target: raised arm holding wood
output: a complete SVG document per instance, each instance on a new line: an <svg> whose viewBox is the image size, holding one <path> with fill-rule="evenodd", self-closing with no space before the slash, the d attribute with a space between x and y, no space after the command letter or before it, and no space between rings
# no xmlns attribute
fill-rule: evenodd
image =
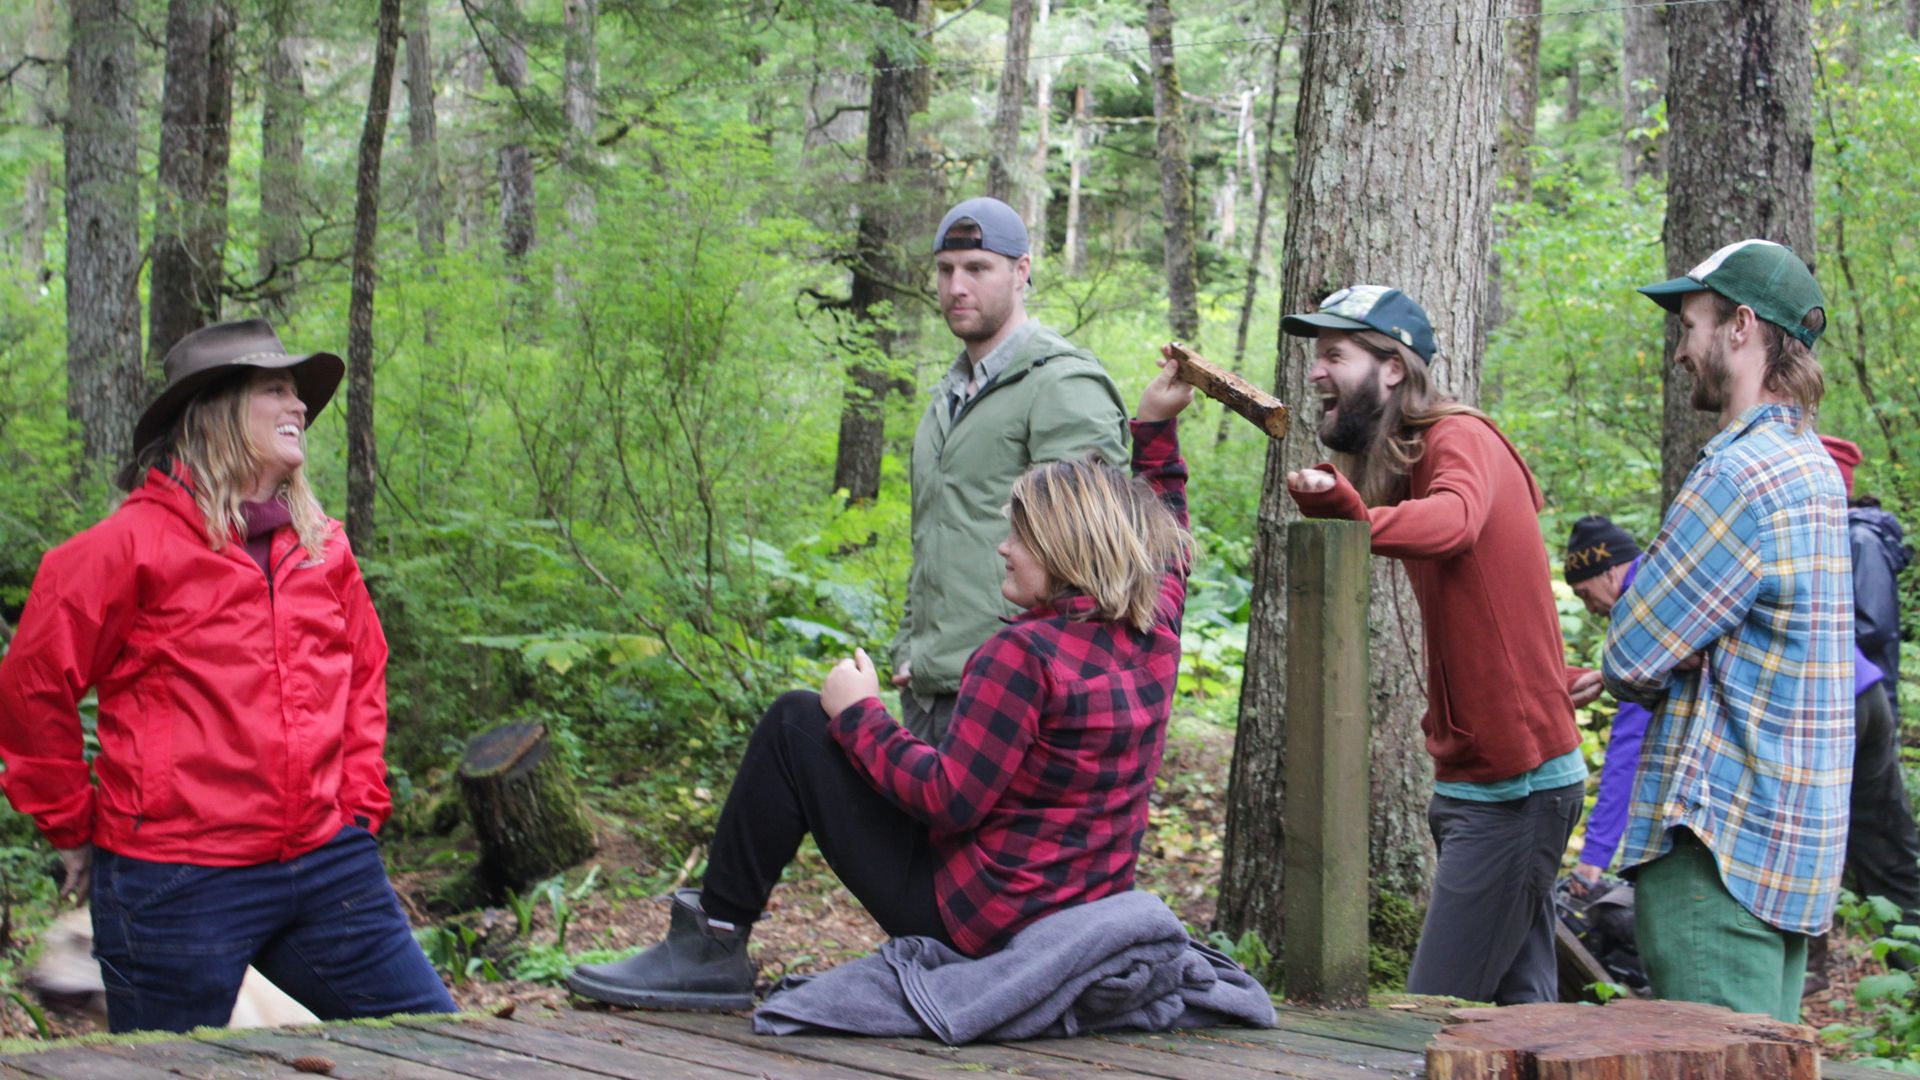
<svg viewBox="0 0 1920 1080"><path fill-rule="evenodd" d="M1161 352L1177 363L1179 377L1249 421L1273 439L1284 438L1290 423L1290 408L1238 375L1219 368L1178 342L1169 342Z"/></svg>

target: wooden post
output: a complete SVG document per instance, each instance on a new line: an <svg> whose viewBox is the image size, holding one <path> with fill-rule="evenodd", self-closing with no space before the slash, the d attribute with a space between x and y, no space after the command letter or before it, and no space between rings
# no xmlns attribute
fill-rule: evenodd
<svg viewBox="0 0 1920 1080"><path fill-rule="evenodd" d="M1282 934L1285 997L1291 1001L1337 1007L1364 1006L1368 996L1369 734L1370 712L1368 608L1370 592L1370 529L1365 522L1304 520L1288 525L1287 579L1288 641L1284 778L1286 914Z"/></svg>

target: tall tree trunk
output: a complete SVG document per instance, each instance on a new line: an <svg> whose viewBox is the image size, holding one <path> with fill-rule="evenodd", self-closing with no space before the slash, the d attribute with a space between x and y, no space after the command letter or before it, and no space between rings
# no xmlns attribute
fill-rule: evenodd
<svg viewBox="0 0 1920 1080"><path fill-rule="evenodd" d="M1269 202L1278 150L1276 136L1280 94L1281 64L1285 41L1285 33L1275 42L1268 72L1269 88L1264 136L1259 166L1256 171L1255 224L1240 312L1237 321L1232 370L1237 374L1243 372L1247 341L1261 274L1265 237L1269 216ZM1215 444L1226 442L1234 422L1233 414L1223 408ZM1284 29L1289 29L1290 7L1280 23Z"/></svg>
<svg viewBox="0 0 1920 1080"><path fill-rule="evenodd" d="M1652 132L1651 109L1661 100L1668 82L1668 9L1660 5L1632 4L1623 9L1624 28L1622 57L1623 117L1622 177L1629 188L1646 176L1660 176L1664 170L1662 140Z"/></svg>
<svg viewBox="0 0 1920 1080"><path fill-rule="evenodd" d="M134 26L119 0L69 0L68 107L65 127L66 255L68 414L81 431L84 459L91 464L113 466L129 456L133 427L145 399L140 346L137 132L136 98L141 79Z"/></svg>
<svg viewBox="0 0 1920 1080"><path fill-rule="evenodd" d="M482 126L472 114L472 105L485 91L486 63L483 53L476 47L469 50L460 66L463 95L459 100L463 128L453 166L455 181L455 211L459 229L459 247L468 250L481 233L484 208L483 192L485 171L482 161L485 151L481 134Z"/></svg>
<svg viewBox="0 0 1920 1080"><path fill-rule="evenodd" d="M999 85L988 181L989 195L1011 204L1014 196L1013 164L1016 159L1023 105L1027 91L1026 75L1033 17L1033 0L1010 0L1005 56Z"/></svg>
<svg viewBox="0 0 1920 1080"><path fill-rule="evenodd" d="M28 60L48 63L31 62L18 73L26 93L29 126L47 131L58 130L59 110L54 99L55 82L50 65L57 47L55 39L55 13L51 0L34 0L26 46ZM49 222L52 191L51 164L44 155L37 154L28 168L23 194L19 267L26 282L36 290L46 279L45 240Z"/></svg>
<svg viewBox="0 0 1920 1080"><path fill-rule="evenodd" d="M1214 241L1224 248L1231 248L1237 236L1237 208L1242 169L1252 165L1252 144L1253 104L1258 88L1251 87L1240 91L1235 132L1235 155L1224 169L1213 201Z"/></svg>
<svg viewBox="0 0 1920 1080"><path fill-rule="evenodd" d="M898 287L915 276L900 245L902 230L899 193L912 187L900 182L909 158L909 125L914 103L917 74L910 55L878 50L873 57L874 75L870 82L865 172L849 305L879 358L891 355L897 344L899 321L907 317ZM840 420L834 478L835 490L847 490L850 501L868 501L878 496L884 441L884 404L896 381L883 367L857 362L852 370ZM921 0L874 0L910 28L919 25Z"/></svg>
<svg viewBox="0 0 1920 1080"><path fill-rule="evenodd" d="M526 121L520 100L527 87L527 60L522 0L490 0L485 9L493 23L492 41L485 42L496 82L513 97L506 141L498 148L496 157L500 194L500 218L503 250L510 259L518 261L529 253L536 242L536 220L534 178L531 152L527 142Z"/></svg>
<svg viewBox="0 0 1920 1080"><path fill-rule="evenodd" d="M1051 195L1047 177L1048 169L1053 80L1053 62L1042 62L1034 73L1034 100L1037 117L1036 143L1030 163L1026 219L1031 239L1031 248L1036 260L1048 249L1048 211ZM1043 36L1050 16L1051 0L1037 0L1036 26Z"/></svg>
<svg viewBox="0 0 1920 1080"><path fill-rule="evenodd" d="M1085 270L1087 256L1086 240L1085 203L1082 192L1089 153L1089 108L1090 88L1083 82L1073 90L1073 110L1071 120L1069 186L1065 243L1069 274L1077 276Z"/></svg>
<svg viewBox="0 0 1920 1080"><path fill-rule="evenodd" d="M1499 128L1499 161L1501 178L1512 183L1511 201L1523 204L1531 199L1531 150L1534 139L1536 106L1538 100L1541 0L1512 0L1509 18L1504 21L1505 49L1504 95Z"/></svg>
<svg viewBox="0 0 1920 1080"><path fill-rule="evenodd" d="M1678 5L1669 9L1668 200L1663 232L1668 273L1678 277L1721 246L1745 238L1767 238L1787 245L1813 265L1811 84L1812 70L1810 11L1799 0L1743 0L1739 3ZM1668 318L1662 440L1662 507L1671 502L1716 426L1717 418L1691 408L1692 378L1671 363L1679 335L1677 318Z"/></svg>
<svg viewBox="0 0 1920 1080"><path fill-rule="evenodd" d="M567 128L566 141L566 162L572 175L565 206L569 224L576 235L584 235L592 229L597 217L596 196L589 176L597 109L597 69L596 28L598 0L564 0L565 43L563 105Z"/></svg>
<svg viewBox="0 0 1920 1080"><path fill-rule="evenodd" d="M406 80L408 95L409 147L416 188L414 218L417 239L423 253L429 260L439 258L445 246L445 207L438 152L431 23L428 0L405 0L406 28Z"/></svg>
<svg viewBox="0 0 1920 1080"><path fill-rule="evenodd" d="M300 212L303 183L304 132L306 107L303 73L304 44L300 36L300 5L294 0L268 0L266 10L268 30L263 68L262 153L259 187L260 215L260 264L276 309L284 317L289 296L296 283L296 265L305 248Z"/></svg>
<svg viewBox="0 0 1920 1080"><path fill-rule="evenodd" d="M1169 0L1148 0L1148 37L1163 207L1164 260L1169 292L1169 323L1175 340L1191 343L1196 340L1199 328L1193 226L1193 190L1191 164L1187 156L1187 136L1173 46L1173 17Z"/></svg>
<svg viewBox="0 0 1920 1080"><path fill-rule="evenodd" d="M198 248L210 199L206 171L209 135L207 127L212 42L216 15L216 0L171 0L168 8L165 73L149 295L148 363L157 367L177 340L208 322L207 299L200 291L205 271Z"/></svg>
<svg viewBox="0 0 1920 1080"><path fill-rule="evenodd" d="M1581 78L1581 66L1579 54L1575 53L1569 57L1569 65L1565 76L1566 102L1566 120L1570 123L1577 122L1583 110L1583 94Z"/></svg>
<svg viewBox="0 0 1920 1080"><path fill-rule="evenodd" d="M1376 29L1377 11L1340 0L1309 0L1305 23L1318 31L1305 42L1295 130L1295 167L1288 199L1281 311L1309 310L1335 288L1359 282L1393 284L1418 299L1432 316L1446 357L1433 368L1440 387L1467 402L1478 396L1498 117L1503 69L1498 0L1445 0L1406 19L1450 25L1449 33L1430 37L1416 27ZM1253 927L1276 943L1285 906L1282 711L1286 696L1285 522L1298 516L1283 484L1286 472L1325 459L1309 421L1269 448L1255 544L1253 610L1230 787L1225 859L1218 922L1234 934ZM1427 891L1431 852L1424 814L1431 790L1431 767L1418 722L1425 707L1419 612L1395 561L1375 558L1372 613L1371 864L1374 889L1419 898ZM1280 398L1298 406L1309 401L1310 347L1282 335L1276 377ZM1368 177L1365 192L1356 195L1351 177Z"/></svg>
<svg viewBox="0 0 1920 1080"><path fill-rule="evenodd" d="M1906 0L1904 7L1904 17L1905 31L1908 37L1920 42L1920 0Z"/></svg>
<svg viewBox="0 0 1920 1080"><path fill-rule="evenodd" d="M237 25L232 7L224 0L216 4L209 42L208 92L206 101L203 170L207 205L194 238L196 269L195 289L204 323L219 322L224 288L224 253L228 238L229 165L231 150L233 87L237 42Z"/></svg>
<svg viewBox="0 0 1920 1080"><path fill-rule="evenodd" d="M364 557L373 550L376 534L374 505L377 468L374 416L373 349L372 324L381 168L399 34L401 0L380 0L373 73L366 115L358 151L348 333L348 504L347 529L350 545Z"/></svg>

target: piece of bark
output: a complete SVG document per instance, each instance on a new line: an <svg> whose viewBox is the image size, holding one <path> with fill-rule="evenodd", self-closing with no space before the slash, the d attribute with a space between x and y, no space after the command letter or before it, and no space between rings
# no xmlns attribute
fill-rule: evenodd
<svg viewBox="0 0 1920 1080"><path fill-rule="evenodd" d="M1781 1080L1817 1080L1820 1060L1816 1034L1810 1027L1782 1022L1764 1015L1736 1013L1723 1007L1683 1002L1621 999L1599 1008L1575 1004L1540 1004L1456 1010L1452 1022L1427 1046L1426 1069L1427 1080L1519 1080L1536 1077L1558 1080Z"/></svg>
<svg viewBox="0 0 1920 1080"><path fill-rule="evenodd" d="M1178 377L1249 421L1273 439L1285 437L1290 424L1290 408L1276 398L1259 389L1242 377L1218 367L1176 341L1167 346L1178 365Z"/></svg>

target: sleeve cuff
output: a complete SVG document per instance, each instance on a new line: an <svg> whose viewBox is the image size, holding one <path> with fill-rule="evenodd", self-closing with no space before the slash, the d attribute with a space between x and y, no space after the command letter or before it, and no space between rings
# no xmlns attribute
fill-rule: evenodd
<svg viewBox="0 0 1920 1080"><path fill-rule="evenodd" d="M1307 517L1366 521L1370 520L1367 508L1356 490L1344 475L1331 463L1322 463L1311 468L1333 475L1336 486L1324 492L1301 492L1290 487L1286 490Z"/></svg>

